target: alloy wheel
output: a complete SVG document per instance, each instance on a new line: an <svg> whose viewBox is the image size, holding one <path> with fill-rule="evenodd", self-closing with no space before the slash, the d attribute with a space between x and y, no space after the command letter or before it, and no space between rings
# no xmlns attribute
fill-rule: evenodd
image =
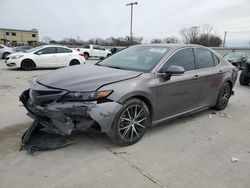
<svg viewBox="0 0 250 188"><path fill-rule="evenodd" d="M131 142L138 139L139 138L144 134L146 126L146 120L147 118L143 107L138 105L132 105L134 106L129 106L129 107L125 109L120 118L119 122L118 131L122 139L127 142Z"/></svg>

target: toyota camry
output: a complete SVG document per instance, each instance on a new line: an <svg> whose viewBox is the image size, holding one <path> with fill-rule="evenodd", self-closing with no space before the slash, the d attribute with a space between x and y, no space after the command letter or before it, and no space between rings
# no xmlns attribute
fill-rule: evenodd
<svg viewBox="0 0 250 188"><path fill-rule="evenodd" d="M177 117L201 111L212 107L221 110L225 109L233 92L233 88L238 74L238 70L217 53L210 49L202 46L194 45L168 44L146 45L132 46L117 53L93 65L80 65L59 69L41 77L35 82L31 88L23 92L20 99L28 111L28 115L40 123L42 129L56 134L69 135L74 131L90 131L94 130L105 133L114 142L119 145L130 145L135 143L140 140L148 128Z"/></svg>

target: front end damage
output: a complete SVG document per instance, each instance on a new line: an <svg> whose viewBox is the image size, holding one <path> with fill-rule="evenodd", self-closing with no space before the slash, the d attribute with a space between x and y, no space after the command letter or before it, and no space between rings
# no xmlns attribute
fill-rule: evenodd
<svg viewBox="0 0 250 188"><path fill-rule="evenodd" d="M20 100L28 111L28 116L34 119L34 124L26 132L22 140L22 144L23 148L32 151L32 147L39 151L38 146L33 146L30 144L30 140L36 140L32 136L32 134L38 131L43 133L45 132L49 134L56 135L65 136L65 140L73 131L93 131L106 132L110 131L111 126L116 113L121 109L122 105L114 101L109 100L100 102L96 101L64 101L60 99L64 96L68 91L58 89L50 88L40 84L37 84L30 89L25 91L24 91L20 97ZM59 143L58 147L55 147L55 142L52 149L58 148L67 145L68 142L64 141ZM28 142L30 146L26 147ZM45 148L49 149L47 145Z"/></svg>

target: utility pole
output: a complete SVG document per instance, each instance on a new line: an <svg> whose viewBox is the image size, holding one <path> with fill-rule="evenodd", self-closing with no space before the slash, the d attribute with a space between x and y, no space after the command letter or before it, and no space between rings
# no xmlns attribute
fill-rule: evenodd
<svg viewBox="0 0 250 188"><path fill-rule="evenodd" d="M199 30L197 30L201 27L197 26L192 26L192 44L195 44L197 39L197 34L198 36Z"/></svg>
<svg viewBox="0 0 250 188"><path fill-rule="evenodd" d="M126 6L130 6L131 8L131 14L130 29L130 41L132 45L133 42L133 35L132 28L133 14L133 5L137 5L139 3L137 2L132 2L127 4L126 5Z"/></svg>
<svg viewBox="0 0 250 188"><path fill-rule="evenodd" d="M225 47L226 38L227 34L227 31L225 31L224 34L223 47Z"/></svg>

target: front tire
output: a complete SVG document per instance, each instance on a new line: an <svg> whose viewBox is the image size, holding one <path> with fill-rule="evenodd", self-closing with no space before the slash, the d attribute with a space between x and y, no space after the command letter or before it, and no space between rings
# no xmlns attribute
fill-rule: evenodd
<svg viewBox="0 0 250 188"><path fill-rule="evenodd" d="M215 109L220 110L224 110L227 106L232 93L232 88L229 82L225 82L222 87L218 96L216 104L214 107Z"/></svg>
<svg viewBox="0 0 250 188"><path fill-rule="evenodd" d="M114 120L110 131L107 135L111 140L112 141L117 144L123 146L131 145L139 141L142 137L151 123L149 110L148 109L146 105L143 101L136 99L131 99L126 102L122 108L117 114Z"/></svg>
<svg viewBox="0 0 250 188"><path fill-rule="evenodd" d="M32 60L26 59L28 60L23 60L21 64L21 69L24 70L31 70L35 69L36 65L35 64Z"/></svg>
<svg viewBox="0 0 250 188"><path fill-rule="evenodd" d="M247 73L248 75L247 70L243 70L240 75L239 82L241 83L239 84L245 86L249 85L250 79L249 80Z"/></svg>
<svg viewBox="0 0 250 188"><path fill-rule="evenodd" d="M6 57L11 53L6 52L5 52L2 57L4 59L8 58Z"/></svg>

